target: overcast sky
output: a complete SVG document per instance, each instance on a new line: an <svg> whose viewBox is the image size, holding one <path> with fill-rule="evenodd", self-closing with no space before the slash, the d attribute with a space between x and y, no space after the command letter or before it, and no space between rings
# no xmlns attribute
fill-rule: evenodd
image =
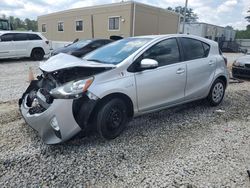
<svg viewBox="0 0 250 188"><path fill-rule="evenodd" d="M247 15L247 11L250 7L250 0L188 0L188 7L194 9L194 12L198 14L200 22L205 22L209 23L223 26L230 25L237 29L245 29L247 24L246 20L243 18ZM0 14L11 15L23 18L37 19L37 16L45 14L68 9L72 8L89 6L110 3L119 2L122 0L0 0ZM136 1L164 8L171 7L179 6L184 6L185 0L140 0Z"/></svg>

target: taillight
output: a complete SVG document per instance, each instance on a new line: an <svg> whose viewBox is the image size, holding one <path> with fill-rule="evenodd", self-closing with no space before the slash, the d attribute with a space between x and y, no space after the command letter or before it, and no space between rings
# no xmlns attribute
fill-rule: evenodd
<svg viewBox="0 0 250 188"><path fill-rule="evenodd" d="M46 44L49 44L49 41L45 41Z"/></svg>
<svg viewBox="0 0 250 188"><path fill-rule="evenodd" d="M227 66L227 58L223 56L224 61L226 66Z"/></svg>

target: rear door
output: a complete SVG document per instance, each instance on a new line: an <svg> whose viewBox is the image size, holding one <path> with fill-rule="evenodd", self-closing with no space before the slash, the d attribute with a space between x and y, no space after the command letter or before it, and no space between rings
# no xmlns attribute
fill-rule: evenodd
<svg viewBox="0 0 250 188"><path fill-rule="evenodd" d="M186 100L190 100L198 98L205 97L208 91L213 79L216 67L216 58L212 56L209 54L210 48L209 44L203 42L199 40L188 38L182 37L184 38L179 38L181 43L184 55L184 60L186 61L187 67L187 82L185 92L185 98Z"/></svg>
<svg viewBox="0 0 250 188"><path fill-rule="evenodd" d="M186 81L186 66L185 62L182 62L177 42L175 38L171 38L162 41L156 44L143 53L138 59L135 63L139 64L142 59L153 59L157 61L159 65L157 68L150 70L136 71L135 75L137 90L137 98L139 111L148 111L163 107L184 101L184 93Z"/></svg>
<svg viewBox="0 0 250 188"><path fill-rule="evenodd" d="M1 41L0 39L0 58L8 58L15 57L16 55L15 51L15 47L13 43L13 34L11 33L7 33L0 36Z"/></svg>
<svg viewBox="0 0 250 188"><path fill-rule="evenodd" d="M14 40L16 51L16 56L19 57L26 57L30 55L27 52L28 47L29 49L29 44L28 35L25 33L15 33L14 36Z"/></svg>

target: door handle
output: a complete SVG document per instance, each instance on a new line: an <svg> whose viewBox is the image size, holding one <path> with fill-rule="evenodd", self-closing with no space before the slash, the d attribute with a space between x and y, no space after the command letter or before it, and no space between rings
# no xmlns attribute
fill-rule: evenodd
<svg viewBox="0 0 250 188"><path fill-rule="evenodd" d="M210 60L208 64L211 65L215 64L216 63L212 60Z"/></svg>
<svg viewBox="0 0 250 188"><path fill-rule="evenodd" d="M179 68L178 70L177 68L176 74L181 74L185 72L185 69L181 68Z"/></svg>

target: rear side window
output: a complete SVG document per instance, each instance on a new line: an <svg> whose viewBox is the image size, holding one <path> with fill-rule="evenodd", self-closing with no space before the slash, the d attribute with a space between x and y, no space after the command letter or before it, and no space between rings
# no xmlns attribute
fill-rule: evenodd
<svg viewBox="0 0 250 188"><path fill-rule="evenodd" d="M186 61L191 60L207 57L209 53L210 47L209 45L200 41L195 39L185 38L181 38L181 42L183 49L184 53L184 57Z"/></svg>
<svg viewBox="0 0 250 188"><path fill-rule="evenodd" d="M13 41L13 34L3 34L1 37L1 41L5 42L12 41Z"/></svg>
<svg viewBox="0 0 250 188"><path fill-rule="evenodd" d="M42 38L36 34L28 34L28 39L31 40L42 40Z"/></svg>
<svg viewBox="0 0 250 188"><path fill-rule="evenodd" d="M18 33L14 34L14 41L23 41L28 40L28 38L27 34L23 33Z"/></svg>
<svg viewBox="0 0 250 188"><path fill-rule="evenodd" d="M204 51L205 55L204 53L204 57L207 57L209 55L210 47L209 45L203 42L202 43Z"/></svg>

